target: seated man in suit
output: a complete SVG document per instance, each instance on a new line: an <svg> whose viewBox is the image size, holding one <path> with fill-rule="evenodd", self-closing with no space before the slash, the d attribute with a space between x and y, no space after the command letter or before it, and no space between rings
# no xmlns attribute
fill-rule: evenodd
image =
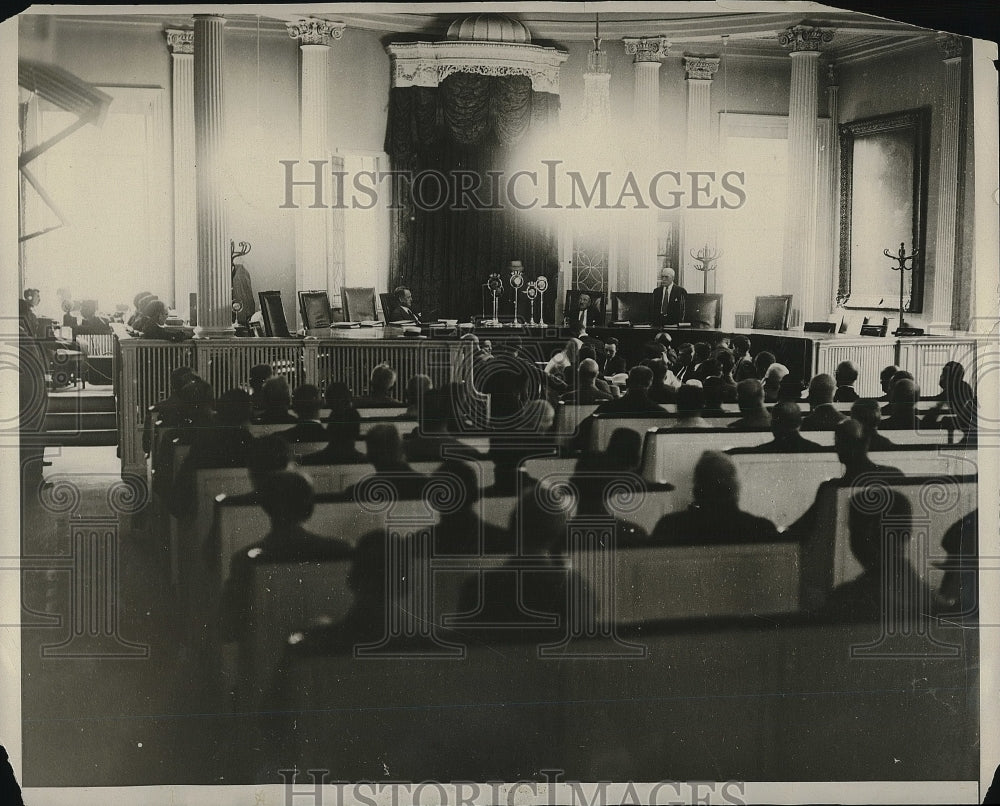
<svg viewBox="0 0 1000 806"><path fill-rule="evenodd" d="M627 366L624 357L618 353L619 341L615 338L609 338L605 343L605 353L606 361L603 370L604 376L610 376L627 372Z"/></svg>
<svg viewBox="0 0 1000 806"><path fill-rule="evenodd" d="M368 461L374 466L377 484L384 482L391 486L396 497L410 499L419 497L423 492L428 477L416 471L409 465L404 457L402 440L396 427L390 424L374 426L367 434L365 438ZM381 487L370 487L371 478L367 484L363 481L353 485L345 491L345 495L353 500L368 494L383 495Z"/></svg>
<svg viewBox="0 0 1000 806"><path fill-rule="evenodd" d="M610 414L642 414L646 413L665 417L665 410L650 398L648 393L652 385L653 374L649 367L640 365L630 370L626 386L626 392L622 397L601 403L595 412L603 415Z"/></svg>
<svg viewBox="0 0 1000 806"><path fill-rule="evenodd" d="M81 320L76 329L77 335L106 335L112 332L110 326L106 320L97 316L97 308L96 304L93 300L81 301L80 308Z"/></svg>
<svg viewBox="0 0 1000 806"><path fill-rule="evenodd" d="M403 322L419 326L422 323L420 314L413 310L413 299L411 290L405 286L400 286L394 289L393 294L395 298L395 304L389 313L389 322Z"/></svg>
<svg viewBox="0 0 1000 806"><path fill-rule="evenodd" d="M834 375L836 380L837 388L834 397L834 402L854 402L858 400L859 396L853 385L857 380L859 373L856 365L850 361L843 361L837 367Z"/></svg>
<svg viewBox="0 0 1000 806"><path fill-rule="evenodd" d="M769 452L786 453L824 451L822 446L801 436L800 431L802 416L798 404L792 401L783 401L773 406L770 412L773 440L758 446L733 448L727 451L728 454L763 453Z"/></svg>
<svg viewBox="0 0 1000 806"><path fill-rule="evenodd" d="M376 366L371 373L369 383L369 394L354 401L355 408L382 408L403 407L403 403L391 395L396 383L398 374L390 365L383 363Z"/></svg>
<svg viewBox="0 0 1000 806"><path fill-rule="evenodd" d="M893 380L897 372L899 372L899 368L894 365L888 365L880 371L880 385L883 391L883 396L879 398L879 402L887 403L889 400L889 391Z"/></svg>
<svg viewBox="0 0 1000 806"><path fill-rule="evenodd" d="M882 419L878 401L868 398L858 400L851 406L850 417L860 423L869 441L869 451L877 451L892 450L897 447L894 443L878 432L878 427Z"/></svg>
<svg viewBox="0 0 1000 806"><path fill-rule="evenodd" d="M763 387L759 380L748 378L737 383L737 402L742 417L728 424L728 428L747 431L758 430L771 430L771 417L764 405L764 394Z"/></svg>
<svg viewBox="0 0 1000 806"><path fill-rule="evenodd" d="M705 451L694 468L693 503L685 510L665 515L657 524L651 538L651 543L668 544L726 544L750 542L775 542L782 539L772 521L746 513L739 508L740 485L735 465L729 458L719 452Z"/></svg>
<svg viewBox="0 0 1000 806"><path fill-rule="evenodd" d="M305 384L297 386L293 394L291 407L299 421L292 428L279 432L279 435L291 443L302 443L323 442L327 440L327 433L320 419L322 400L319 388L312 384Z"/></svg>
<svg viewBox="0 0 1000 806"><path fill-rule="evenodd" d="M575 377L576 385L561 397L565 403L591 404L600 403L616 398L614 394L597 386L597 380L599 372L597 361L591 358L587 358L580 361Z"/></svg>
<svg viewBox="0 0 1000 806"><path fill-rule="evenodd" d="M168 317L167 306L161 300L154 300L146 305L144 312L146 319L141 332L143 338L171 341L181 341L192 338L193 332L190 328L169 328L165 327Z"/></svg>
<svg viewBox="0 0 1000 806"><path fill-rule="evenodd" d="M475 466L459 459L449 458L444 461L431 477L446 480L462 504L456 509L441 513L434 535L433 551L435 555L479 555L482 551L486 553L506 553L513 550L505 530L483 521L478 513L478 503L480 499L480 487Z"/></svg>
<svg viewBox="0 0 1000 806"><path fill-rule="evenodd" d="M585 291L581 291L577 297L575 310L568 312L566 316L568 323L574 321L580 322L584 329L603 326L604 322L604 318L599 308L595 303L593 297Z"/></svg>
<svg viewBox="0 0 1000 806"><path fill-rule="evenodd" d="M919 388L913 380L903 378L895 380L892 385L890 392L889 416L882 421L881 426L882 430L917 430L918 425L917 406L919 399Z"/></svg>
<svg viewBox="0 0 1000 806"><path fill-rule="evenodd" d="M653 292L653 325L676 325L685 320L687 291L675 283L676 271L671 268L664 268L660 274L660 284Z"/></svg>
<svg viewBox="0 0 1000 806"><path fill-rule="evenodd" d="M676 398L677 418L673 426L674 429L697 429L712 428L711 424L704 419L703 414L705 407L705 393L702 386L693 381L684 384L678 389Z"/></svg>
<svg viewBox="0 0 1000 806"><path fill-rule="evenodd" d="M848 418L837 410L833 405L833 401L835 390L835 379L828 374L823 373L815 376L811 379L809 386L808 399L810 406L810 413L803 418L802 430L821 430L828 431L832 430L841 422Z"/></svg>
<svg viewBox="0 0 1000 806"><path fill-rule="evenodd" d="M263 540L237 552L231 558L229 576L224 586L221 608L222 636L225 641L243 640L253 623L251 607L251 591L252 571L255 565L270 562L296 562L325 561L352 558L353 550L349 544L338 539L319 536L305 529L303 525L312 515L314 504L314 491L308 479L299 473L288 471L279 471L267 476L263 481L259 493L261 504L271 523L271 529Z"/></svg>
<svg viewBox="0 0 1000 806"><path fill-rule="evenodd" d="M265 381L259 392L254 395L257 400L254 407L258 412L255 422L259 424L296 424L296 419L289 411L291 404L291 394L287 380L282 376L274 376Z"/></svg>
<svg viewBox="0 0 1000 806"><path fill-rule="evenodd" d="M839 586L832 591L819 612L821 617L837 621L882 621L883 625L894 632L904 626L914 630L917 619L927 625L930 619L950 609L948 604L922 580L906 555L906 545L913 531L908 522L912 519L911 504L904 496L889 488L887 505L874 513L865 492L857 492L851 499L848 518L851 551L864 570L860 576ZM885 528L883 521L891 522L891 528Z"/></svg>
<svg viewBox="0 0 1000 806"><path fill-rule="evenodd" d="M479 453L463 443L450 433L449 426L453 418L450 390L447 388L429 391L421 398L418 426L403 437L404 454L408 462L439 461L445 458L445 454L478 457Z"/></svg>
<svg viewBox="0 0 1000 806"><path fill-rule="evenodd" d="M868 456L870 445L869 436L862 424L855 419L847 419L835 428L835 448L838 458L845 468L842 476L822 482L819 486L813 504L785 533L793 539L804 540L813 534L818 525L817 520L820 502L828 489L847 486L858 486L863 488L865 485L886 483L903 477L903 473L894 467L874 464Z"/></svg>
<svg viewBox="0 0 1000 806"><path fill-rule="evenodd" d="M356 449L356 444L360 437L361 422L357 412L351 409L351 415L328 419L325 427L327 446L319 451L303 456L299 463L304 466L325 465L354 464L366 463L368 460L366 455Z"/></svg>

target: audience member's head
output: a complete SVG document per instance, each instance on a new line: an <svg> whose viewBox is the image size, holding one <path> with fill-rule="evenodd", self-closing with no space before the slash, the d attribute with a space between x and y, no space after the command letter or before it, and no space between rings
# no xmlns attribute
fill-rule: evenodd
<svg viewBox="0 0 1000 806"><path fill-rule="evenodd" d="M639 365L630 370L626 384L627 390L634 394L648 392L652 384L653 378L652 370L645 366Z"/></svg>
<svg viewBox="0 0 1000 806"><path fill-rule="evenodd" d="M599 373L599 367L596 360L592 358L585 358L580 363L578 367L578 376L582 385L592 385L595 381Z"/></svg>
<svg viewBox="0 0 1000 806"><path fill-rule="evenodd" d="M919 402L919 388L913 380L902 378L894 381L890 391L890 401L894 407L913 407Z"/></svg>
<svg viewBox="0 0 1000 806"><path fill-rule="evenodd" d="M718 363L723 377L729 379L730 383L735 366L735 356L730 350L719 350L716 355L716 360Z"/></svg>
<svg viewBox="0 0 1000 806"><path fill-rule="evenodd" d="M595 348L591 345L585 344L579 351L577 357L578 363L587 359L591 359L596 361L597 355Z"/></svg>
<svg viewBox="0 0 1000 806"><path fill-rule="evenodd" d="M899 370L898 366L890 365L884 368L880 373L880 385L884 393L888 395L892 380Z"/></svg>
<svg viewBox="0 0 1000 806"><path fill-rule="evenodd" d="M706 377L703 383L704 393L704 401L706 409L715 410L720 409L723 402L724 392L724 383L722 377L718 376Z"/></svg>
<svg viewBox="0 0 1000 806"><path fill-rule="evenodd" d="M169 386L172 395L178 395L182 387L194 378L195 374L192 368L187 366L183 366L172 370L170 377Z"/></svg>
<svg viewBox="0 0 1000 806"><path fill-rule="evenodd" d="M742 358L748 355L750 348L750 340L745 336L741 335L737 335L733 337L731 342L733 350L738 358Z"/></svg>
<svg viewBox="0 0 1000 806"><path fill-rule="evenodd" d="M271 520L272 528L302 523L311 517L314 506L314 492L311 482L303 475L295 471L279 470L265 475L261 478L258 493L260 504Z"/></svg>
<svg viewBox="0 0 1000 806"><path fill-rule="evenodd" d="M799 431L801 426L802 420L801 410L798 404L792 401L782 401L773 406L771 410L771 417L772 431L776 437L789 435Z"/></svg>
<svg viewBox="0 0 1000 806"><path fill-rule="evenodd" d="M455 485L454 494L461 503L459 510L467 510L479 500L479 481L475 467L470 463L454 458L449 458L442 462L432 476L444 478L449 486ZM475 539L476 535L470 535L470 540Z"/></svg>
<svg viewBox="0 0 1000 806"><path fill-rule="evenodd" d="M369 384L372 396L388 396L390 391L395 385L397 378L397 374L393 368L387 364L383 363L376 366L372 371Z"/></svg>
<svg viewBox="0 0 1000 806"><path fill-rule="evenodd" d="M703 388L689 384L684 384L678 389L676 398L677 414L682 417L695 417L700 415L705 407L705 392Z"/></svg>
<svg viewBox="0 0 1000 806"><path fill-rule="evenodd" d="M249 425L252 415L252 404L250 395L243 389L234 388L226 391L219 397L216 403L216 420L219 425L225 427L244 427Z"/></svg>
<svg viewBox="0 0 1000 806"><path fill-rule="evenodd" d="M90 319L97 315L97 303L93 300L86 300L80 303L80 314L83 319Z"/></svg>
<svg viewBox="0 0 1000 806"><path fill-rule="evenodd" d="M247 467L251 482L255 490L259 490L262 479L269 474L288 469L292 463L293 457L291 444L285 439L275 434L270 434L256 439L250 444L247 455Z"/></svg>
<svg viewBox="0 0 1000 806"><path fill-rule="evenodd" d="M296 388L293 394L291 407L300 420L319 420L322 404L322 398L318 387L312 384L302 384Z"/></svg>
<svg viewBox="0 0 1000 806"><path fill-rule="evenodd" d="M856 381L859 375L858 367L851 361L847 360L839 363L835 371L836 386L852 386Z"/></svg>
<svg viewBox="0 0 1000 806"><path fill-rule="evenodd" d="M707 509L714 507L738 507L740 487L736 467L730 458L723 454L715 451L706 451L701 456L694 469L693 497L696 503L701 507Z"/></svg>
<svg viewBox="0 0 1000 806"><path fill-rule="evenodd" d="M946 392L953 387L953 385L964 380L965 371L964 367L960 362L954 361L949 361L943 365L939 380L939 386Z"/></svg>
<svg viewBox="0 0 1000 806"><path fill-rule="evenodd" d="M273 367L269 364L258 364L250 368L249 373L249 384L251 391L255 394L259 392L267 380L273 376Z"/></svg>
<svg viewBox="0 0 1000 806"><path fill-rule="evenodd" d="M797 402L802 399L802 394L805 387L801 380L795 375L790 373L782 377L778 385L777 401L788 400Z"/></svg>
<svg viewBox="0 0 1000 806"><path fill-rule="evenodd" d="M604 467L610 471L635 471L638 467L640 462L642 437L638 432L627 428L617 428L612 432L603 455L605 459Z"/></svg>
<svg viewBox="0 0 1000 806"><path fill-rule="evenodd" d="M763 387L760 381L756 379L746 379L739 382L736 387L737 391L737 402L741 412L745 413L760 412L764 407L764 392Z"/></svg>
<svg viewBox="0 0 1000 806"><path fill-rule="evenodd" d="M275 376L266 380L259 392L261 407L270 412L287 411L291 405L291 394L288 382L283 376Z"/></svg>
<svg viewBox="0 0 1000 806"><path fill-rule="evenodd" d="M868 460L868 450L870 442L870 435L859 421L849 418L839 423L834 429L834 444L839 460L847 466L857 465Z"/></svg>
<svg viewBox="0 0 1000 806"><path fill-rule="evenodd" d="M788 369L784 365L776 363L772 363L767 368L763 376L763 385L766 399L772 402L778 400L778 392L782 379L788 375ZM757 354L759 359L761 354Z"/></svg>
<svg viewBox="0 0 1000 806"><path fill-rule="evenodd" d="M648 367L652 374L652 386L659 386L663 384L668 370L666 365L662 360L652 359L648 359L642 362L642 366Z"/></svg>
<svg viewBox="0 0 1000 806"><path fill-rule="evenodd" d="M808 400L811 405L815 406L832 403L836 390L837 385L835 380L831 375L824 373L814 375L809 384Z"/></svg>
<svg viewBox="0 0 1000 806"><path fill-rule="evenodd" d="M201 423L211 417L214 410L214 392L210 384L196 376L192 376L182 387L179 394L183 418L193 423Z"/></svg>
<svg viewBox="0 0 1000 806"><path fill-rule="evenodd" d="M368 460L377 470L384 467L389 468L400 465L405 463L402 442L398 431L394 425L388 424L383 424L372 427L365 436L366 449Z"/></svg>
<svg viewBox="0 0 1000 806"><path fill-rule="evenodd" d="M329 445L336 450L349 451L354 449L354 445L360 439L361 423L361 418L355 410L347 409L337 413L332 413L326 423L326 432Z"/></svg>
<svg viewBox="0 0 1000 806"><path fill-rule="evenodd" d="M444 432L448 430L450 414L448 393L447 389L429 391L423 396L418 419L421 432L428 433Z"/></svg>
<svg viewBox="0 0 1000 806"><path fill-rule="evenodd" d="M607 339L605 342L605 352L608 359L614 358L618 351L619 343L618 339L612 337Z"/></svg>
<svg viewBox="0 0 1000 806"><path fill-rule="evenodd" d="M881 569L898 567L897 559L904 552L911 533L912 510L908 499L888 486L883 486L878 495L873 495L871 491L862 491L853 495L850 502L848 521L851 551L860 564L869 572L875 572ZM872 504L876 500L882 505L877 507Z"/></svg>
<svg viewBox="0 0 1000 806"><path fill-rule="evenodd" d="M860 423L862 427L870 438L877 430L881 417L881 409L877 401L869 398L856 400L851 406L850 415L852 419Z"/></svg>
<svg viewBox="0 0 1000 806"><path fill-rule="evenodd" d="M698 342L694 344L693 351L693 363L697 365L709 359L711 352L711 346L705 342Z"/></svg>
<svg viewBox="0 0 1000 806"><path fill-rule="evenodd" d="M168 316L167 306L161 301L157 299L153 299L146 303L143 310L143 314L147 321L154 324L163 325L166 323Z"/></svg>
<svg viewBox="0 0 1000 806"><path fill-rule="evenodd" d="M324 399L328 407L334 411L340 411L353 407L353 396L352 391L346 383L338 381L331 381L326 386L324 393Z"/></svg>
<svg viewBox="0 0 1000 806"><path fill-rule="evenodd" d="M753 363L756 376L763 381L765 378L768 368L776 362L774 354L768 351L761 351L753 358Z"/></svg>
<svg viewBox="0 0 1000 806"><path fill-rule="evenodd" d="M429 392L433 387L432 379L427 374L417 374L412 376L407 383L406 388L407 401L412 405L419 406L425 394Z"/></svg>

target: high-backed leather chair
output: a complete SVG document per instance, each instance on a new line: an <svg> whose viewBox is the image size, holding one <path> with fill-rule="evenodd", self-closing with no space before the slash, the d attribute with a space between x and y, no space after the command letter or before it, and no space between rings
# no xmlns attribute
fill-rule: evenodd
<svg viewBox="0 0 1000 806"><path fill-rule="evenodd" d="M281 300L281 291L262 291L258 293L261 311L264 322L266 335L273 337L291 337Z"/></svg>
<svg viewBox="0 0 1000 806"><path fill-rule="evenodd" d="M688 293L686 298L685 313L685 319L691 323L692 327L712 329L720 329L722 322L722 294L710 293Z"/></svg>
<svg viewBox="0 0 1000 806"><path fill-rule="evenodd" d="M378 318L376 310L375 293L374 287L341 287L341 298L344 309L345 320L354 322L374 320Z"/></svg>
<svg viewBox="0 0 1000 806"><path fill-rule="evenodd" d="M303 325L306 329L318 329L329 328L331 323L329 297L327 291L300 291L298 294L300 311Z"/></svg>
<svg viewBox="0 0 1000 806"><path fill-rule="evenodd" d="M791 307L792 295L769 295L756 297L752 327L756 329L781 330L788 330L788 319Z"/></svg>

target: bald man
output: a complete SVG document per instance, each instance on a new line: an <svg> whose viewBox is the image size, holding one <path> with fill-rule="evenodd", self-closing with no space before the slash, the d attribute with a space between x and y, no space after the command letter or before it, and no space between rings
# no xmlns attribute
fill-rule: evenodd
<svg viewBox="0 0 1000 806"><path fill-rule="evenodd" d="M802 419L802 431L829 431L848 418L842 414L834 407L833 402L836 389L836 383L833 377L828 374L818 374L812 378L809 385L808 400L810 407L810 413Z"/></svg>
<svg viewBox="0 0 1000 806"><path fill-rule="evenodd" d="M687 294L686 290L675 283L676 274L673 268L664 268L660 275L659 285L653 292L653 325L676 325L683 321L686 314L686 302Z"/></svg>
<svg viewBox="0 0 1000 806"><path fill-rule="evenodd" d="M902 378L894 381L890 389L889 416L882 421L880 426L882 430L916 430L918 425L917 410L917 404L919 400L919 388L913 380Z"/></svg>

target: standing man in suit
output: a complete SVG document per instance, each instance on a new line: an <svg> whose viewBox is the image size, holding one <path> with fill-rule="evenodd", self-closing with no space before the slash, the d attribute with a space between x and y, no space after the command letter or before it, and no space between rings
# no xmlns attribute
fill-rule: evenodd
<svg viewBox="0 0 1000 806"><path fill-rule="evenodd" d="M389 322L395 322L408 321L418 326L422 324L420 314L414 311L412 307L413 299L411 290L405 286L398 286L393 292L396 302L389 315Z"/></svg>
<svg viewBox="0 0 1000 806"><path fill-rule="evenodd" d="M603 317L599 308L594 304L592 296L587 291L582 291L577 298L577 302L576 309L569 314L568 318L571 323L575 321L580 322L585 330L591 327L599 327L604 324Z"/></svg>
<svg viewBox="0 0 1000 806"><path fill-rule="evenodd" d="M653 314L654 324L661 325L676 325L683 321L686 313L686 290L675 283L676 274L674 269L668 267L661 270L660 284L653 292Z"/></svg>

